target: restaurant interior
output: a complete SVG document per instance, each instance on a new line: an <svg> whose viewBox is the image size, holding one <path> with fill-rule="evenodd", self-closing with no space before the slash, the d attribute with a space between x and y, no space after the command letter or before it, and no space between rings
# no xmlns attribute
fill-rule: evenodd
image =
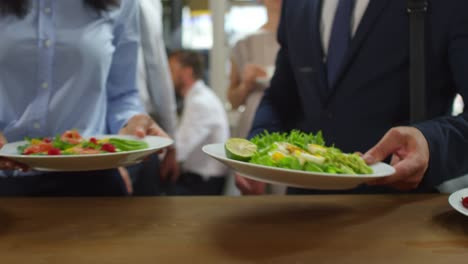
<svg viewBox="0 0 468 264"><path fill-rule="evenodd" d="M0 209L0 264L32 263L136 263L231 264L242 263L295 264L318 263L425 263L468 263L468 170L467 141L468 119L464 110L465 76L445 77L451 74L467 75L468 64L461 62L468 52L468 20L452 9L454 19L445 21L438 0L380 0L136 0L161 8L153 13L140 12L139 19L153 25L140 25L140 34L147 34L148 43L156 44L153 50L140 46L138 57L115 75L125 75L134 68L146 87L109 96L118 98L147 88L138 101L147 112L134 123L128 121L116 131L101 125L108 133L94 135L79 122L58 134L47 136L35 133L42 128L38 121L28 128L32 134L21 141L11 137L24 116L9 117L19 99L10 95L12 111L0 111L0 186ZM420 97L437 103L437 96L451 98L446 115L440 116L438 103L428 106L423 121L414 116L413 88L419 84L436 89L448 83L453 86ZM2 47L2 34L21 17L5 19L1 16L11 10L3 8L0 0L0 108L2 99L11 59ZM79 175L87 176L84 186L90 193L70 191L41 193L35 189L54 190L55 178L70 179L71 186ZM60 55L60 44L56 53L49 52L58 36L45 34L46 41L38 43L38 59L52 60ZM414 31L409 25L422 28L435 45L414 48ZM32 0L44 17L63 9L48 9L48 5L63 0ZM24 20L41 30L56 25L39 15L33 20L27 14ZM37 100L47 97L42 92L54 91L56 82L46 82L39 78ZM25 184L32 192L18 195L8 191L23 186L11 178L30 177ZM123 194L94 193L93 183L120 189ZM94 171L111 171L119 176L119 187L110 182ZM420 72L411 65L418 64L416 53L427 59ZM91 90L78 98L85 103L84 98L107 96ZM390 84L375 93L379 77ZM432 14L445 23L442 28L433 25ZM338 39L340 22L346 30L346 38ZM34 180L35 173L48 175L49 181ZM389 27L385 34L374 33L374 27ZM349 49L340 54L340 44L349 41ZM66 66L49 63L61 74ZM41 109L57 104L55 96ZM413 89L403 96L393 91L406 89ZM76 116L86 115L90 110L83 107ZM453 1L454 6L468 7L463 1ZM335 58L346 60L342 64L332 65ZM133 106L131 101L123 101L124 108ZM316 31L306 29L315 21ZM152 32L151 26L160 27L161 32ZM25 111L38 116L29 105ZM374 53L383 54L384 59L372 57ZM46 71L40 66L34 77ZM372 96L361 100L357 93ZM116 106L108 104L104 113ZM52 146L45 151L36 146ZM392 87L403 82L405 87ZM445 175L454 171L460 175ZM63 86L73 82L71 77ZM336 70L338 77L330 77Z"/></svg>

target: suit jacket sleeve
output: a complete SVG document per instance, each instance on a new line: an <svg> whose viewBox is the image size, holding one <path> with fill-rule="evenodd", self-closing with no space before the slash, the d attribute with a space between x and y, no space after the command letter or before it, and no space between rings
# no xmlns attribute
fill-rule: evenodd
<svg viewBox="0 0 468 264"><path fill-rule="evenodd" d="M294 74L294 70L288 53L287 32L287 1L283 1L282 13L280 23L278 30L278 42L280 45L280 49L277 55L275 73L271 81L270 87L266 90L257 110L249 136L252 137L266 130L271 132L278 131L286 131L292 128L291 124L295 124L303 117L298 95L298 89Z"/></svg>
<svg viewBox="0 0 468 264"><path fill-rule="evenodd" d="M443 182L463 175L468 172L468 113L466 107L463 113L456 117L444 117L418 124L415 127L422 131L429 144L430 152L430 161L428 170L422 182L423 185L429 187L438 185ZM448 61L452 75L453 81L457 91L464 98L468 98L468 76L467 72L468 66L468 19L465 14L468 7L468 1L462 0L454 4L453 17L452 23L450 26L448 52Z"/></svg>

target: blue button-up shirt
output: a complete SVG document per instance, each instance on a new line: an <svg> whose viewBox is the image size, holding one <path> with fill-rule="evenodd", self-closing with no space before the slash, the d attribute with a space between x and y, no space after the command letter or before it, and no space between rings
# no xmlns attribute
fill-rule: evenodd
<svg viewBox="0 0 468 264"><path fill-rule="evenodd" d="M53 136L69 129L77 129L84 135L93 135L115 133L134 115L144 111L136 87L136 66L139 35L137 0L122 0L120 7L114 7L107 11L99 12L87 6L80 0L33 0L28 14L22 19L12 15L0 16L0 128L9 142L21 140L26 136L31 137Z"/></svg>

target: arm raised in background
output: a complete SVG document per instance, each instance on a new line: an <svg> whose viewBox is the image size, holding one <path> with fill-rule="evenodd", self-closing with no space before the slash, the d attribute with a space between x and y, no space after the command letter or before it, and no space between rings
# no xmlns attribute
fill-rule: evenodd
<svg viewBox="0 0 468 264"><path fill-rule="evenodd" d="M248 97L252 91L256 88L257 84L255 83L257 78L262 77L266 77L267 75L265 71L261 66L253 64L247 64L243 69L239 69L237 64L232 60L231 61L230 86L228 90L228 99L233 109L237 109L237 108L245 103ZM239 72L242 71L242 74Z"/></svg>

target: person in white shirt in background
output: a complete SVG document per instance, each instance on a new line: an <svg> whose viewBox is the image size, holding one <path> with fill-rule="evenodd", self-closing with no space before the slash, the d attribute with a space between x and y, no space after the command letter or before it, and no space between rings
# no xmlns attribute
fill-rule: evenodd
<svg viewBox="0 0 468 264"><path fill-rule="evenodd" d="M147 113L173 138L175 134L176 120L176 104L173 85L169 70L167 55L163 35L163 8L160 0L138 0L140 12L140 27L141 35L138 56L137 85L140 96L143 102ZM129 168L130 174L125 170L121 169L121 173L127 186L128 191L135 195L157 195L161 193L160 177L158 175L160 165L158 157L155 155L141 165Z"/></svg>
<svg viewBox="0 0 468 264"><path fill-rule="evenodd" d="M194 51L180 50L170 54L169 63L175 91L184 101L184 108L176 131L175 138L177 153L177 161L181 163L182 172L178 180L168 193L172 195L220 195L224 192L225 179L228 172L227 168L217 161L209 157L202 152L202 147L207 144L225 142L229 137L229 124L225 110L221 101L202 79L204 66L202 56Z"/></svg>

